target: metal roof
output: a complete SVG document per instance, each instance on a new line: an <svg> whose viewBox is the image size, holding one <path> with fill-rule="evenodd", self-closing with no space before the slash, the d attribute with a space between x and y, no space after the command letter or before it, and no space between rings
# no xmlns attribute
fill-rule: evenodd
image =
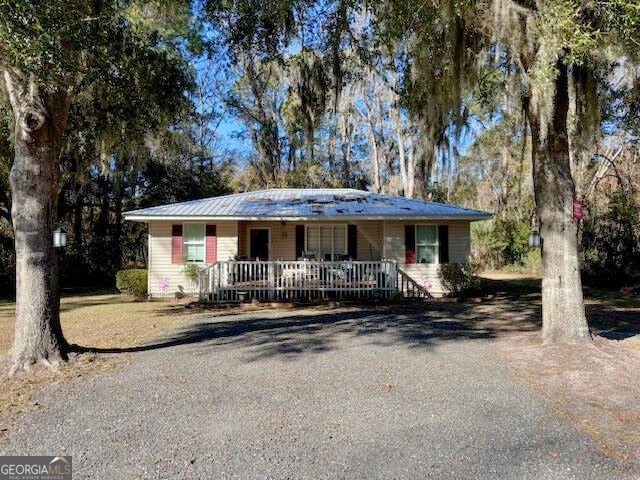
<svg viewBox="0 0 640 480"><path fill-rule="evenodd" d="M299 219L316 220L339 219L452 219L479 220L491 217L490 213L449 204L375 193L353 189L269 189L158 206L126 212L124 217L129 220L147 221L151 220L206 219L261 219L294 220Z"/></svg>

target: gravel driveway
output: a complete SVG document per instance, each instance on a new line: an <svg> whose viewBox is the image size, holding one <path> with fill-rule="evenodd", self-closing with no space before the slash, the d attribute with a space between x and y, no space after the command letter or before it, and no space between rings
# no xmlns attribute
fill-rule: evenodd
<svg viewBox="0 0 640 480"><path fill-rule="evenodd" d="M131 354L131 362L123 367L75 385L71 392L60 391L69 385L61 383L37 400L48 408L24 414L17 420L27 427L11 432L0 448L1 455L73 455L74 478L111 479L164 478L368 478L449 478L560 479L621 478L610 463L596 451L589 440L552 412L546 400L512 379L495 353L495 328L469 323L483 311L473 306L451 318L444 312L409 309L348 309L328 311L288 311L211 317L178 331L171 338Z"/></svg>

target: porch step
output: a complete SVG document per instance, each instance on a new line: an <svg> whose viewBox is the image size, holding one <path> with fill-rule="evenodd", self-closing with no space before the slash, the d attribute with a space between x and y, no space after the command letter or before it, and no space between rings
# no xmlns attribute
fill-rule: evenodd
<svg viewBox="0 0 640 480"><path fill-rule="evenodd" d="M396 285L399 292L406 298L433 298L429 291L413 279L408 273L397 267L397 278Z"/></svg>

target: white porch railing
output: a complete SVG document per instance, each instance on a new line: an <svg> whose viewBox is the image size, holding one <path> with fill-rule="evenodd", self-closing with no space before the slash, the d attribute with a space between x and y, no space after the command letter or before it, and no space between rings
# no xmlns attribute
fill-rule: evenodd
<svg viewBox="0 0 640 480"><path fill-rule="evenodd" d="M202 301L235 301L256 298L260 300L270 300L307 299L329 297L341 298L390 297L397 289L397 263L391 260L373 261L223 261L210 265L199 274L199 296Z"/></svg>

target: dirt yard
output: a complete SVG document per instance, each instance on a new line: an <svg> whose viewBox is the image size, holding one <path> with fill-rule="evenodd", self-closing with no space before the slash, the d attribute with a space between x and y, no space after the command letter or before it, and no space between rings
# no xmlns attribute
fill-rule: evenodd
<svg viewBox="0 0 640 480"><path fill-rule="evenodd" d="M554 410L561 416L568 419L581 431L589 435L595 442L600 451L624 464L628 464L633 471L640 471L640 378L640 352L636 346L598 336L592 346L556 347L540 347L536 336L523 336L503 343L503 351L511 372L517 379L532 386L552 400Z"/></svg>

